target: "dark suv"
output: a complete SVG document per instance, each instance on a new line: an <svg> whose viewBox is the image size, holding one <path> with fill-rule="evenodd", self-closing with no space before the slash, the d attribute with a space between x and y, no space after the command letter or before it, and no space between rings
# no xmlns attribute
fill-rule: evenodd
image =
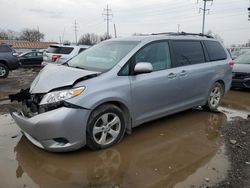
<svg viewBox="0 0 250 188"><path fill-rule="evenodd" d="M18 55L15 51L14 49L9 46L5 44L0 44L0 78L6 78L8 75L10 70L12 70L17 69L20 65L17 56Z"/></svg>

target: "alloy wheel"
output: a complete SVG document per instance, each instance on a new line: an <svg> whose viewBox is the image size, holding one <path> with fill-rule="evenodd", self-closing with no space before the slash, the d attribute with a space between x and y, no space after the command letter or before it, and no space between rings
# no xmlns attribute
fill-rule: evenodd
<svg viewBox="0 0 250 188"><path fill-rule="evenodd" d="M218 106L220 102L221 98L221 96L222 92L220 87L219 86L215 86L211 92L210 94L210 98L209 101L211 106L214 107Z"/></svg>
<svg viewBox="0 0 250 188"><path fill-rule="evenodd" d="M0 66L0 77L1 77L5 76L6 72L6 69L5 68Z"/></svg>
<svg viewBox="0 0 250 188"><path fill-rule="evenodd" d="M96 143L100 144L101 145L107 145L113 142L119 136L121 129L121 121L118 115L117 115L113 113L104 113L98 118L94 125L93 130L93 137Z"/></svg>

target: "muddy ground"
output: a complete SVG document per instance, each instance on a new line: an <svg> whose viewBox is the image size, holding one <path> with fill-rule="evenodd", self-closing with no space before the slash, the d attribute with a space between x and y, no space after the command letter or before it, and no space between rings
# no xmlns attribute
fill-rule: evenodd
<svg viewBox="0 0 250 188"><path fill-rule="evenodd" d="M85 148L75 152L60 154L46 152L32 145L20 132L8 113L8 107L18 107L18 104L10 104L9 101L4 100L7 95L18 91L29 86L30 82L38 72L39 68L26 68L11 72L9 78L0 80L0 188L17 187L63 187L99 188L124 187L135 188L140 187L156 188L161 187L165 188L206 187L228 187L237 188L250 187L250 117L250 91L229 91L217 113L211 113L196 109L190 110L147 123L133 130L133 134L125 137L121 143L111 148L100 151L91 151Z"/></svg>

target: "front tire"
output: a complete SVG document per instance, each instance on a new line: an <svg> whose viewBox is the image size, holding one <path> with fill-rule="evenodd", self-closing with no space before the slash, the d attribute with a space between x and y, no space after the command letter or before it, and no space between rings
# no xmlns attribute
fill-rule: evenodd
<svg viewBox="0 0 250 188"><path fill-rule="evenodd" d="M209 111L216 111L221 102L222 98L224 94L224 90L222 84L218 82L216 82L212 87L210 90L207 101L206 105L203 106L203 109Z"/></svg>
<svg viewBox="0 0 250 188"><path fill-rule="evenodd" d="M106 104L99 107L91 113L88 123L87 128L87 146L92 149L94 150L107 148L119 142L123 137L125 133L125 129L126 127L125 123L125 119L123 111L118 107L114 105L110 104Z"/></svg>
<svg viewBox="0 0 250 188"><path fill-rule="evenodd" d="M6 78L8 76L9 72L9 70L7 66L1 63L0 64L0 78Z"/></svg>

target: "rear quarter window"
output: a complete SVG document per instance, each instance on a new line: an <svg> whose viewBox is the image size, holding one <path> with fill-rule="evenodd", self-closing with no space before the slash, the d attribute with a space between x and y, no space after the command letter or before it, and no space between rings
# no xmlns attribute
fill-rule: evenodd
<svg viewBox="0 0 250 188"><path fill-rule="evenodd" d="M0 52L12 52L12 49L9 47L5 45L0 45Z"/></svg>
<svg viewBox="0 0 250 188"><path fill-rule="evenodd" d="M204 44L206 48L209 58L210 61L214 61L223 60L227 59L227 55L224 49L220 43L216 41L204 41Z"/></svg>
<svg viewBox="0 0 250 188"><path fill-rule="evenodd" d="M175 59L174 67L176 67L190 65L196 64L203 63L205 62L205 58L203 49L202 45L200 41L190 41L180 40L178 41L173 41L172 43Z"/></svg>
<svg viewBox="0 0 250 188"><path fill-rule="evenodd" d="M63 54L70 54L73 50L75 48L70 47L66 47L56 46L50 46L47 50L48 53Z"/></svg>

